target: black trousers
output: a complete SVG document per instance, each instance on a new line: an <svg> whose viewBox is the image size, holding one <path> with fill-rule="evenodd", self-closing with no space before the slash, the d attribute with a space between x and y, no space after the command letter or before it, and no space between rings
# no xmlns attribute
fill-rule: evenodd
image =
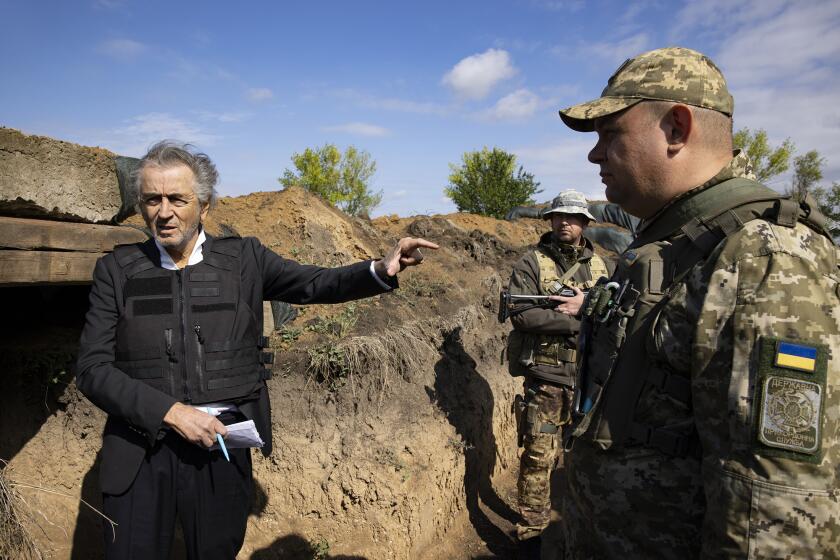
<svg viewBox="0 0 840 560"><path fill-rule="evenodd" d="M222 452L203 449L170 432L148 453L133 484L123 495L103 495L104 514L117 523L115 539L109 523L104 522L106 560L144 560L169 558L177 519L181 522L188 556L191 560L206 559L233 560L243 544L253 490L250 449L229 449L230 463L226 460Z"/></svg>

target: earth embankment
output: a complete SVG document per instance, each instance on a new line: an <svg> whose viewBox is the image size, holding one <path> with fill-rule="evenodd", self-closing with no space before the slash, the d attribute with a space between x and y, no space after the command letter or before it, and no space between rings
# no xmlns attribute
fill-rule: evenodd
<svg viewBox="0 0 840 560"><path fill-rule="evenodd" d="M241 558L467 558L472 545L483 554L505 557L511 550L504 523L513 520L509 492L518 459L510 403L522 384L509 376L499 360L507 329L496 321L498 294L516 259L546 228L537 219L506 222L465 214L407 218L385 217L369 221L349 217L302 190L294 189L221 199L206 226L211 233L233 227L240 235L253 235L279 254L302 262L333 266L381 256L401 235L423 236L441 245L440 251L429 252L423 265L402 272L399 291L343 305L298 307L297 317L274 332L270 343L277 356L269 386L273 408L274 454L268 458L252 453L257 493ZM0 295L22 319L4 326L0 350L0 457L10 462L4 470L30 513L30 532L49 558L101 558L100 536L109 524L91 508L99 507L97 454L105 416L76 391L71 366L85 307L85 288L73 287L60 290L7 289Z"/></svg>

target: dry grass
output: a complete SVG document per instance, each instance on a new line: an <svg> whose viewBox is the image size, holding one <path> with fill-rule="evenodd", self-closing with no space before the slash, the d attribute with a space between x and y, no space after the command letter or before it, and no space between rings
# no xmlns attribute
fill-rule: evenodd
<svg viewBox="0 0 840 560"><path fill-rule="evenodd" d="M16 489L24 488L44 493L56 495L75 500L79 500L80 504L88 508L98 515L111 526L113 538L116 538L115 529L117 525L115 522L85 500L71 494L38 485L13 480L8 475L8 463L0 458L0 560L43 560L45 555L33 537L28 527L40 527L39 520L34 517L31 507ZM55 526L42 512L38 511L42 521Z"/></svg>
<svg viewBox="0 0 840 560"><path fill-rule="evenodd" d="M309 379L333 389L349 384L355 398L355 381L357 377L375 375L379 385L379 401L386 394L391 380L396 375L406 376L423 367L447 334L458 328L469 328L480 320L481 313L476 305L463 308L452 318L417 321L390 329L383 333L371 336L358 336L347 338L337 343L326 344L308 349L309 365L307 371Z"/></svg>
<svg viewBox="0 0 840 560"><path fill-rule="evenodd" d="M44 556L27 527L28 522L32 521L28 506L14 487L14 483L7 478L6 473L7 462L0 460L0 559L17 559L24 560L43 559Z"/></svg>

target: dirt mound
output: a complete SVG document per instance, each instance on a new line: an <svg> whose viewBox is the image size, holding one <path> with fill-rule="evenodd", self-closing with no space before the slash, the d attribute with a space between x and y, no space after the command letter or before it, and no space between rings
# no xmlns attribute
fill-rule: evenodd
<svg viewBox="0 0 840 560"><path fill-rule="evenodd" d="M278 358L269 388L273 404L274 454L268 459L253 453L257 495L241 558L329 558L336 554L362 558L467 558L482 554L510 555L512 546L505 532L514 516L509 504L517 453L510 404L522 383L509 377L498 359L508 328L495 321L498 292L519 255L546 229L540 220L506 222L464 214L364 220L349 217L298 188L222 199L210 215L209 232L231 227L242 235L254 235L279 254L304 262L334 265L380 256L401 235L424 236L440 244L442 249L400 276L400 291L345 305L301 307L299 317L271 337ZM0 458L9 459L8 478L42 490L21 486L20 493L40 521L32 532L50 558L99 558L103 519L80 501L98 507L98 452L104 415L76 392L69 369L85 306L85 289L73 292L47 293L8 290L0 295L28 320L7 329L0 341L0 422Z"/></svg>
<svg viewBox="0 0 840 560"><path fill-rule="evenodd" d="M216 208L210 214L207 226L210 232L219 232L222 223L233 226L240 235L258 237L265 245L281 255L307 263L315 263L325 266L333 266L370 258L378 257L382 251L380 234L365 221L347 215L297 186L282 191L260 192L238 197L221 198Z"/></svg>

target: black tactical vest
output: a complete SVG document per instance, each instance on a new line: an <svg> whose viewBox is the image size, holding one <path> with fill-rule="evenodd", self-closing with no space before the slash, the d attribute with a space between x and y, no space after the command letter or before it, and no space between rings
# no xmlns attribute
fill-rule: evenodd
<svg viewBox="0 0 840 560"><path fill-rule="evenodd" d="M123 273L122 293L124 310L117 323L115 366L130 376L182 401L197 404L241 399L253 394L270 374L261 364L273 362L273 355L261 351L267 341L262 337L261 310L251 309L241 293L241 240L237 238L213 239L212 244L206 244L202 262L176 271L159 268L148 256L158 250L152 241L139 245L118 246L113 253Z"/></svg>

